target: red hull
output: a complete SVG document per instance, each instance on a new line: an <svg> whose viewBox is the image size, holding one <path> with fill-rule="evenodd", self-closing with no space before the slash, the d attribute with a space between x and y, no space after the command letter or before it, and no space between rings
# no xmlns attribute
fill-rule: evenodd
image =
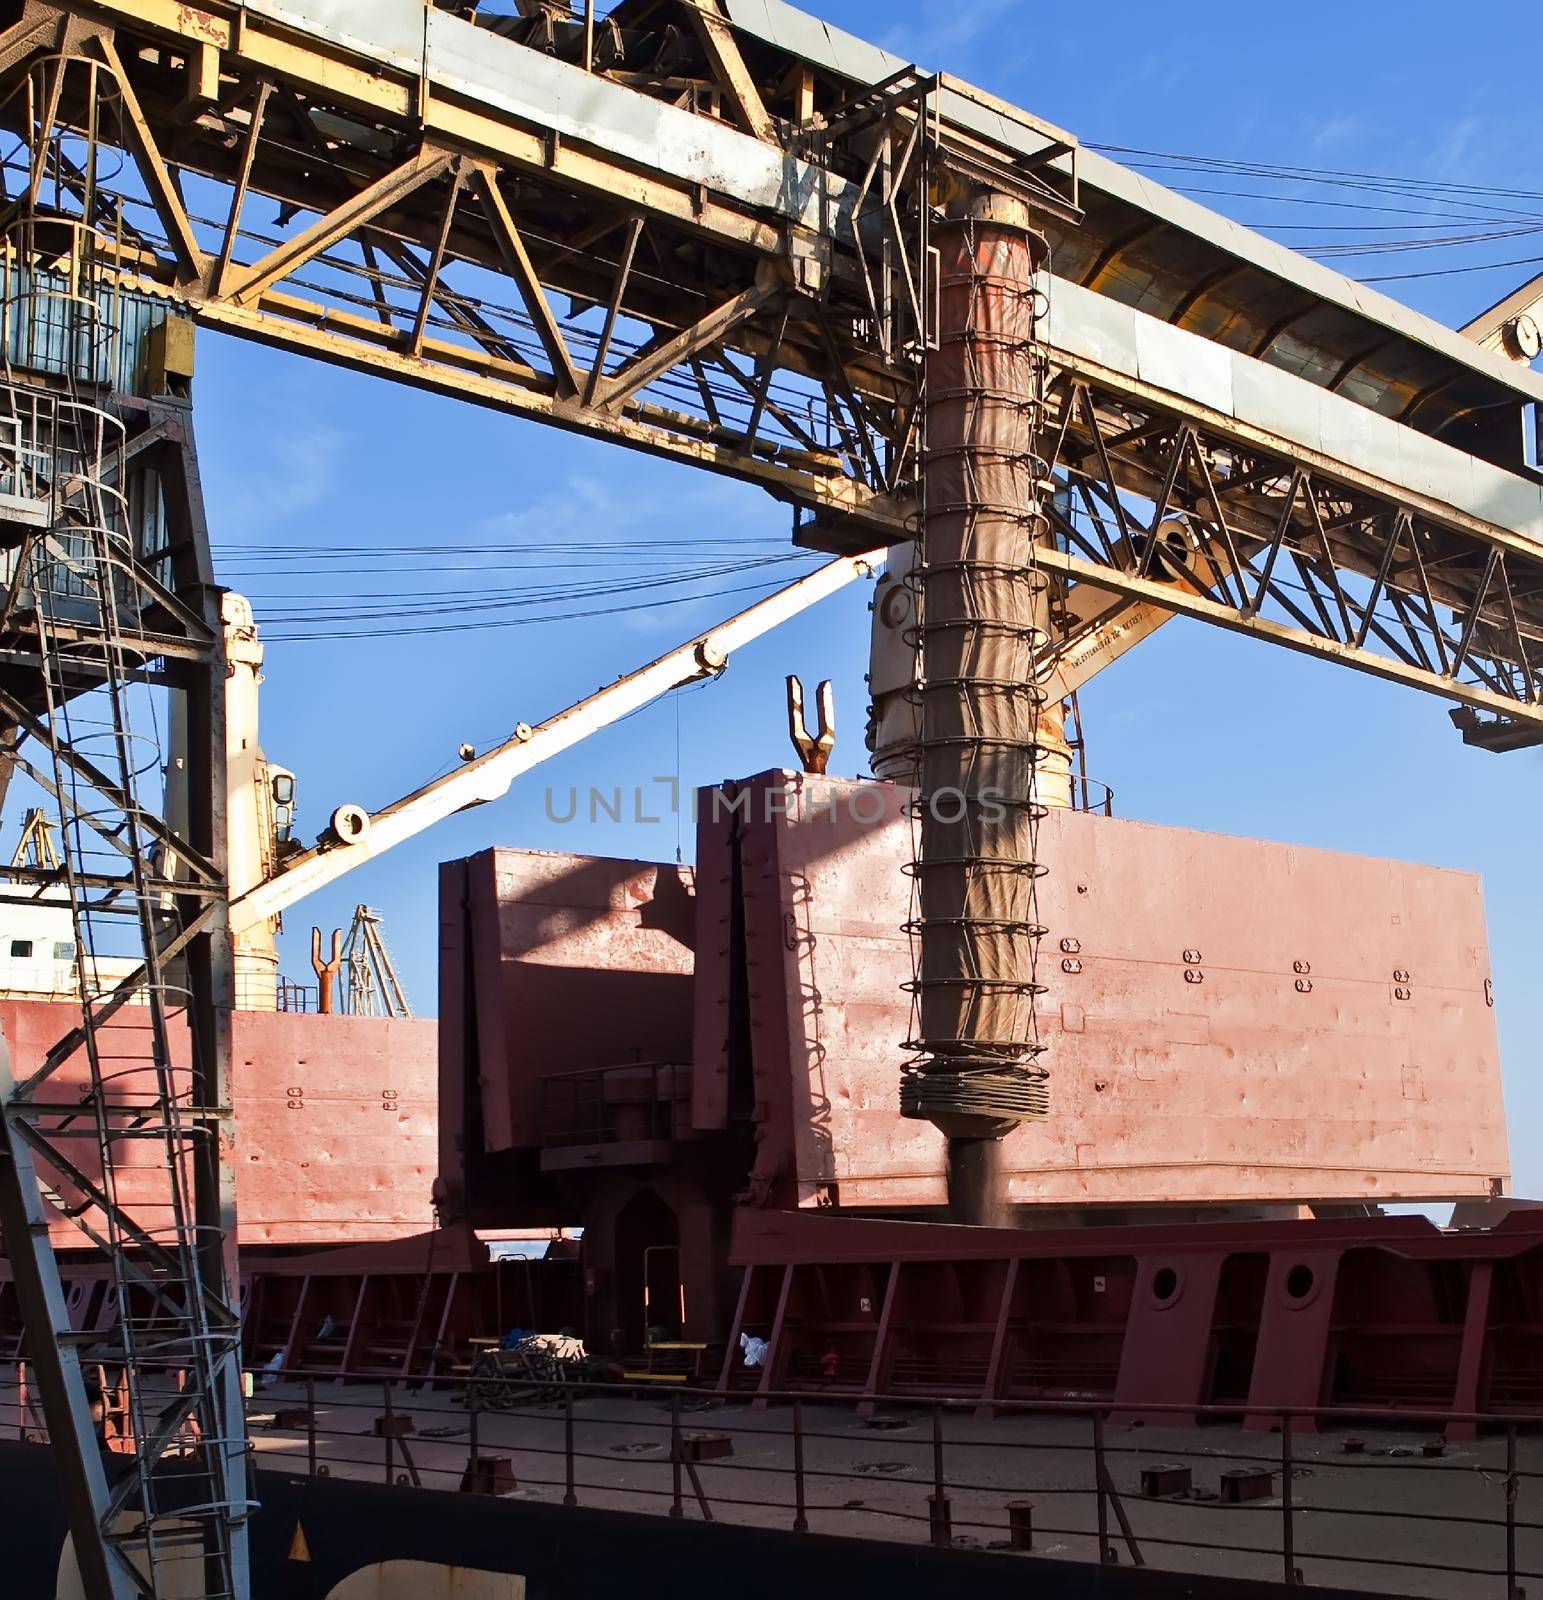
<svg viewBox="0 0 1543 1600"><path fill-rule="evenodd" d="M390 1240L425 1229L432 1224L431 1194L437 1153L437 1047L434 1021L237 1011L232 1018L239 1232L240 1246L310 1247ZM78 1009L66 1002L0 1000L0 1022L16 1076L24 1077L78 1018ZM104 1070L116 1074L122 1096L133 1096L145 1056L145 1018L126 1006L104 1030ZM56 1075L50 1097L68 1100L85 1082L85 1058L77 1053ZM53 1229L56 1245L74 1249L87 1241L62 1218ZM136 1194L135 1169L119 1167L119 1191L132 1205ZM146 1182L139 1192L160 1196L165 1186ZM185 1033L173 1041L185 1060ZM71 1153L86 1162L86 1146Z"/></svg>

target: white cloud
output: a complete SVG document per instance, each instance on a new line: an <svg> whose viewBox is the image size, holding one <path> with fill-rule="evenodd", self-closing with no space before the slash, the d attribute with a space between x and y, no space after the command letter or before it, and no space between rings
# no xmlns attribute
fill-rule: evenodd
<svg viewBox="0 0 1543 1600"><path fill-rule="evenodd" d="M280 433L271 439L271 452L280 475L269 489L269 503L286 512L294 512L315 505L328 497L336 482L336 464L348 445L347 436L338 430L324 426L313 426L305 430Z"/></svg>
<svg viewBox="0 0 1543 1600"><path fill-rule="evenodd" d="M215 478L217 489L208 496L212 536L220 543L245 543L272 536L280 524L327 501L339 485L340 464L352 444L348 433L317 421L301 425L293 420L295 413L260 406L245 431L242 451L234 463L225 462Z"/></svg>
<svg viewBox="0 0 1543 1600"><path fill-rule="evenodd" d="M1463 170L1470 153L1481 138L1483 130L1482 118L1465 114L1442 131L1430 148L1429 155L1430 170L1437 178L1448 179Z"/></svg>
<svg viewBox="0 0 1543 1600"><path fill-rule="evenodd" d="M789 513L758 489L704 473L669 473L667 483L649 483L641 472L630 483L624 476L573 474L527 503L480 520L474 528L478 536L515 542L523 538L605 542L632 535L653 537L704 538L788 537Z"/></svg>
<svg viewBox="0 0 1543 1600"><path fill-rule="evenodd" d="M1353 147L1364 141L1366 129L1363 117L1353 113L1340 113L1327 116L1311 125L1308 142L1315 153L1321 154L1349 146Z"/></svg>
<svg viewBox="0 0 1543 1600"><path fill-rule="evenodd" d="M924 0L909 19L900 21L877 41L887 50L927 70L944 69L956 75L1005 82L1034 54L1029 41L1036 43L1034 9L1017 0L978 0L966 6L954 0Z"/></svg>

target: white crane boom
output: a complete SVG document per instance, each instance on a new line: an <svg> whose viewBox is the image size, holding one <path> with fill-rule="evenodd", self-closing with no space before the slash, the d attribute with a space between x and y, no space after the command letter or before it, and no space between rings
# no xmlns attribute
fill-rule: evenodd
<svg viewBox="0 0 1543 1600"><path fill-rule="evenodd" d="M508 740L371 815L356 806L338 807L323 843L292 858L276 874L230 903L230 918L233 934L281 913L284 909L452 814L503 796L518 776L674 688L719 673L732 652L881 565L886 554L881 548L858 556L838 558L531 729L522 723Z"/></svg>

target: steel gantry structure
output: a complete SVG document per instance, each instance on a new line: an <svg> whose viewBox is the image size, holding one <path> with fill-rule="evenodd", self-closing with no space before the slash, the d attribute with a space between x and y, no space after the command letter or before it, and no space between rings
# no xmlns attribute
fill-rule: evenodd
<svg viewBox="0 0 1543 1600"><path fill-rule="evenodd" d="M225 857L223 648L186 397L164 340L121 325L119 297L98 270L98 236L89 225L14 207L5 237L5 375L0 387L0 534L6 550L0 617L0 779L22 775L55 805L59 845L30 818L0 898L7 905L64 904L72 937L51 953L70 962L80 1002L75 1021L34 1060L16 1064L0 1042L0 1230L27 1321L27 1356L50 1422L79 1573L89 1595L130 1596L174 1581L220 1597L244 1595L247 1498L236 1265L229 1053L231 966ZM48 1229L61 1214L111 1261L114 1327L98 1344L120 1372L136 1460L111 1477L97 1451L103 1394L90 1392ZM179 770L162 775L163 747L147 699L166 689L181 700L183 733ZM89 153L82 169L88 191L98 168ZM38 152L62 152L34 129ZM85 1059L87 1090L69 1068Z"/></svg>
<svg viewBox="0 0 1543 1600"><path fill-rule="evenodd" d="M441 6L414 0L16 0L0 8L0 122L18 141L6 164L7 260L15 277L60 270L59 230L84 239L103 288L237 335L757 483L794 508L796 539L842 556L913 538L923 521L923 369L937 330L934 220L979 194L1007 196L1035 228L1036 451L1046 479L1032 565L1050 586L1049 619L1098 616L1082 587L1205 620L1455 701L1466 738L1500 748L1542 739L1543 487L1536 466L1540 380L1500 329L1470 340L1132 175L1045 122L943 74L929 74L774 0L624 0L603 17L547 0ZM232 1483L240 1408L228 1409L230 1231L221 1007L230 1005L218 766L219 620L200 520L171 512L131 542L133 644L98 637L122 608L9 607L1 701L16 762L28 737L110 795L135 882L100 885L137 906L151 958L182 959L198 1029L191 1099L200 1288L170 1295L211 1362L173 1415L139 1434L148 1464L198 1408L206 1484L204 1551L239 1589L239 1497ZM43 710L130 680L163 682L188 694L198 738L179 829L72 748ZM78 1548L126 1507L100 1480L43 1246L23 1167L42 1112L8 1111L7 1252L30 1254L37 1341L56 1352L49 1422L74 1448ZM39 616L57 641L82 628L97 655L61 680L57 648L38 643ZM174 405L117 424L174 442L186 416ZM38 526L57 531L78 488L64 472ZM128 1580L103 1542L99 1577L155 1589L155 1569ZM118 482L136 445L116 437L99 482ZM9 295L7 348L17 366L19 312ZM86 1190L80 1212L112 1210L111 1194ZM73 894L97 887L82 864ZM322 871L306 851L289 870Z"/></svg>
<svg viewBox="0 0 1543 1600"><path fill-rule="evenodd" d="M28 61L64 46L102 64L121 90L129 172L94 204L123 228L123 272L216 328L754 481L801 509L804 543L852 551L914 532L917 367L928 278L927 216L948 173L1025 195L1050 242L1048 346L1055 466L1073 490L1056 563L1068 578L1143 596L1156 580L1175 609L1434 692L1503 720L1537 724L1536 637L1540 614L1535 414L1543 383L1530 369L1130 174L1029 115L942 75L929 76L772 0L625 2L591 28L548 7L474 17L408 0L191 6L169 0L29 0L0 43L0 65L16 85ZM1133 496L1221 543L1226 559L1211 585L1176 581L1127 508ZM54 114L81 122L66 90Z"/></svg>

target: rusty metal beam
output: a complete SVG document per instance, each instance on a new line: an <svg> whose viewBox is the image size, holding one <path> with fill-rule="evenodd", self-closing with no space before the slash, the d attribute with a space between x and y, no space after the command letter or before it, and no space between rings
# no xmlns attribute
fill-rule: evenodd
<svg viewBox="0 0 1543 1600"><path fill-rule="evenodd" d="M499 188L495 169L487 163L479 163L473 172L473 181L492 227L506 270L515 283L522 301L551 364L561 392L568 396L577 395L580 389L580 375L574 363L562 330L552 311L513 216Z"/></svg>
<svg viewBox="0 0 1543 1600"><path fill-rule="evenodd" d="M195 282L206 270L206 257L197 242L186 209L112 38L102 33L91 42L118 82L121 113L134 160L176 256L181 282Z"/></svg>
<svg viewBox="0 0 1543 1600"><path fill-rule="evenodd" d="M1316 659L1352 667L1377 677L1482 710L1496 712L1543 727L1543 709L1479 686L1458 681L1454 676L1411 666L1361 647L1317 635L1186 590L1179 585L1100 565L1063 551L1046 548L1039 557L1041 566L1076 581L1147 602L1183 615L1270 642Z"/></svg>
<svg viewBox="0 0 1543 1600"><path fill-rule="evenodd" d="M231 195L223 242L211 282L212 291L217 295L231 293L232 286L228 281L233 251L249 186L254 159L272 86L267 80L260 80L250 108L248 132L243 144L239 173Z"/></svg>
<svg viewBox="0 0 1543 1600"><path fill-rule="evenodd" d="M613 410L625 400L675 367L718 343L737 327L760 311L780 292L776 285L757 283L733 297L667 342L640 352L618 371L598 383L593 403L603 410Z"/></svg>
<svg viewBox="0 0 1543 1600"><path fill-rule="evenodd" d="M717 0L684 0L695 32L714 74L734 109L737 119L747 132L766 142L779 143L777 125L768 113L760 92L750 75L731 24L723 13Z"/></svg>
<svg viewBox="0 0 1543 1600"><path fill-rule="evenodd" d="M1147 408L1176 422L1183 420L1216 446L1243 446L1281 461L1280 476L1288 476L1293 462L1306 467L1314 477L1404 508L1486 545L1495 544L1535 563L1543 558L1543 546L1529 536L1474 515L1398 482L1342 461L1325 450L1287 441L1268 429L1190 401L1156 385L1063 350L1053 350L1052 359L1057 368L1117 401Z"/></svg>
<svg viewBox="0 0 1543 1600"><path fill-rule="evenodd" d="M464 163L458 158L452 163L448 189L444 199L439 225L434 238L430 260L425 272L423 286L408 343L408 356L415 360L421 356L430 308L433 302L445 262L447 246L464 179Z"/></svg>
<svg viewBox="0 0 1543 1600"><path fill-rule="evenodd" d="M0 74L5 74L43 48L56 48L63 32L66 20L62 13L43 11L24 15L20 21L0 36Z"/></svg>
<svg viewBox="0 0 1543 1600"><path fill-rule="evenodd" d="M913 363L864 341L866 260L849 229L855 186L820 168L805 140L787 152L796 176L770 209L734 197L743 170L719 185L687 181L665 151L628 154L535 125L495 99L427 93L418 74L246 9L239 19L163 0L60 0L36 4L0 44L18 70L69 23L85 48L101 34L132 91L129 139L144 155L171 243L161 262L133 261L136 282L160 281L201 324L733 476L816 514L818 529L803 538L848 551L904 536L913 522ZM1543 549L1532 535L1417 491L1396 465L1338 460L1332 436L1308 445L1067 350L1053 350L1055 366L1094 393L1103 426L1090 435L1066 412L1059 421L1060 466L1106 484L1105 557L1113 570L1135 529L1120 500L1137 494L1212 521L1232 579L1285 606L1277 573L1309 553L1308 605L1341 605L1346 663L1377 672L1413 621L1431 633L1408 648L1447 663L1468 631L1459 664L1503 700L1511 671L1493 652L1543 660ZM327 192L350 196L288 241L242 263L234 235L246 195L303 201L301 162L328 162ZM260 104L266 84L311 127L311 109L370 137L293 140L270 108L264 124L213 108L189 123L186 107L216 50L224 105ZM1423 532L1384 576L1382 605L1352 610L1342 572L1376 578L1385 548L1368 519L1406 511ZM541 346L528 362L458 273L501 269ZM362 273L374 298L339 296L305 281L301 269L346 239L358 242ZM387 245L429 257L415 305L395 306L368 267ZM183 167L227 186L234 202L217 224L188 219L170 174ZM599 361L584 363L550 299L554 291L605 311ZM1285 530L1260 485L1300 469L1311 483L1308 535ZM402 204L462 156L480 204L447 208L438 194ZM812 236L788 225L789 194L811 184L833 220ZM766 161L765 145L704 116L701 135L751 166ZM1495 546L1506 551L1504 572L1480 616L1470 606L1473 582ZM617 365L610 346L642 322L659 331ZM638 259L596 254L595 243L625 225ZM1261 591L1249 559L1271 545L1282 561ZM644 391L678 372L681 398L666 405ZM1165 453L1179 426L1193 429L1194 446L1181 462ZM431 303L471 342L436 335ZM881 138L916 130L910 104ZM1215 452L1255 458L1225 476ZM603 97L647 91L589 79ZM1126 232L1101 266L1138 242ZM533 78L571 68L532 62ZM1432 606L1452 609L1446 637ZM727 356L754 358L753 378ZM1332 490L1356 513L1330 506Z"/></svg>
<svg viewBox="0 0 1543 1600"><path fill-rule="evenodd" d="M253 305L263 292L450 168L455 153L426 144L398 167L317 219L315 223L248 266L235 268L215 296L236 306Z"/></svg>
<svg viewBox="0 0 1543 1600"><path fill-rule="evenodd" d="M596 395L604 376L611 343L631 275L637 247L646 222L642 215L636 215L630 220L621 258L616 267L612 290L598 344L584 390L583 403L587 409L593 407Z"/></svg>
<svg viewBox="0 0 1543 1600"><path fill-rule="evenodd" d="M774 256L781 252L782 230L776 222L689 184L635 169L601 150L555 140L488 104L465 104L437 96L422 97L420 77L324 47L248 9L231 18L174 0L61 0L61 13L78 7L127 29L142 30L190 50L205 42L219 50L226 70L273 77L324 103L330 101L419 134L425 140L496 161L499 166L571 185L595 199L644 207L706 237ZM0 34L0 53L10 38Z"/></svg>

